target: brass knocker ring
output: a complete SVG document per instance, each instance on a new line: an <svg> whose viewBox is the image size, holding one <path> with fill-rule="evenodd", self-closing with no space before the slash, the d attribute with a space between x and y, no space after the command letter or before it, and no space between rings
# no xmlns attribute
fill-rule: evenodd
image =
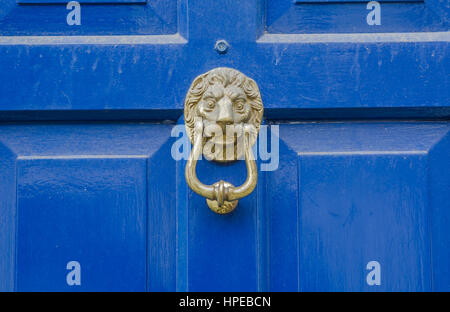
<svg viewBox="0 0 450 312"><path fill-rule="evenodd" d="M232 211L237 207L238 199L242 198L250 194L255 188L257 181L257 168L252 150L249 143L248 135L244 134L244 151L246 166L248 173L245 181L241 186L236 187L229 183L222 180L211 185L206 185L199 181L196 174L196 168L197 162L202 152L203 142L203 122L198 120L195 124L194 135L194 145L186 165L185 173L186 181L191 189L198 194L206 198L207 204L210 209L219 214L226 214Z"/></svg>

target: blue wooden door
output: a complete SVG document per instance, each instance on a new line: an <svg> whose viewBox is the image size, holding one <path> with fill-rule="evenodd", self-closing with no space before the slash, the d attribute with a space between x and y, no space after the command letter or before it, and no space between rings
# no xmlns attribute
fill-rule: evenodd
<svg viewBox="0 0 450 312"><path fill-rule="evenodd" d="M68 15L76 9L59 0L4 0L0 7L0 287L4 291L410 291L450 291L450 174L449 1L384 1L370 4L358 1L318 0L169 1L165 0L80 0L80 23L70 23ZM183 175L186 161L173 159L173 147L177 140L176 124L183 124L184 98L194 77L219 66L237 69L257 82L265 108L264 117L272 158L258 159L258 187L229 215L218 215L209 210L203 198L190 190ZM242 161L226 165L201 160L198 166L198 177L207 184L223 179L236 185L243 182L247 171ZM224 52L215 44L222 39L229 45ZM277 165L269 171L260 169L271 160Z"/></svg>

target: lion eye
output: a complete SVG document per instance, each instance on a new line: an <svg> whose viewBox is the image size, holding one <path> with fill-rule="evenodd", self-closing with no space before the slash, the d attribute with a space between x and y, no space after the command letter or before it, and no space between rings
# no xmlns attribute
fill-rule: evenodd
<svg viewBox="0 0 450 312"><path fill-rule="evenodd" d="M242 101L238 101L240 102L237 102L235 106L237 110L242 110L244 107L244 103Z"/></svg>
<svg viewBox="0 0 450 312"><path fill-rule="evenodd" d="M206 104L208 108L213 109L215 106L215 102L212 100L207 100Z"/></svg>

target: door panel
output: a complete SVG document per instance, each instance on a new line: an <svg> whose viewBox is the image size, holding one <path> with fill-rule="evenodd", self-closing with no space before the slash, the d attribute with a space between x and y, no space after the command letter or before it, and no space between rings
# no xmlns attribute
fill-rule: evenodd
<svg viewBox="0 0 450 312"><path fill-rule="evenodd" d="M66 19L68 13L72 11L67 9L67 4L71 1L53 0L3 0L0 9L0 35L13 36L25 36L36 35L41 36L58 35L63 36L74 35L152 35L173 34L177 32L177 1L154 0L150 1L142 0L81 0L76 2L81 3L81 25L77 26L68 25Z"/></svg>
<svg viewBox="0 0 450 312"><path fill-rule="evenodd" d="M305 1L267 0L267 24L269 33L362 33L383 32L444 31L448 30L448 22L444 17L441 10L434 10L436 1L430 0L423 1L417 0L395 0L379 1L381 10L381 23L375 27L367 24L365 16L372 10L367 10L367 4L371 1L337 0L311 0ZM443 7L444 3L439 5Z"/></svg>
<svg viewBox="0 0 450 312"><path fill-rule="evenodd" d="M17 168L17 222L17 290L28 291L38 288L44 291L52 291L72 288L63 277L67 275L66 264L73 260L79 262L82 270L82 284L75 289L82 291L96 290L105 291L144 291L146 287L146 158L120 158L104 156L100 158L78 158L71 156L61 159L32 157L18 160Z"/></svg>
<svg viewBox="0 0 450 312"><path fill-rule="evenodd" d="M446 193L446 184L437 181L447 181L450 173L448 165L449 146L448 142L450 127L445 123L337 123L281 125L280 169L266 174L268 194L267 205L270 223L270 274L271 290L332 291L429 291L433 289L432 281L440 286L447 277L434 274L433 269L446 270L444 263L448 260L448 252L441 248L432 248L432 239L436 226L432 212L449 205L442 202L435 206L430 189L435 193ZM366 284L366 266L372 260L381 264L382 279L381 286L373 287ZM430 168L433 153L445 153L448 161L433 163L436 169ZM431 265L434 253L440 254L440 264ZM442 233L447 231L440 227L437 240L442 243ZM437 146L439 151L433 151Z"/></svg>
<svg viewBox="0 0 450 312"><path fill-rule="evenodd" d="M13 286L20 291L40 290L45 291L156 291L175 289L175 166L170 157L170 125L142 124L107 124L45 125L18 125L2 126L0 130L0 140L3 146L2 159L12 159L1 168L6 174L5 189L16 195L17 205L11 204L2 207L2 223L16 225L7 228L0 241L7 248L4 255L7 259L3 266L15 271L14 281L6 282L4 288ZM81 285L69 285L66 279L71 270L65 265L75 260L81 265ZM15 228L16 235L11 235L10 231Z"/></svg>

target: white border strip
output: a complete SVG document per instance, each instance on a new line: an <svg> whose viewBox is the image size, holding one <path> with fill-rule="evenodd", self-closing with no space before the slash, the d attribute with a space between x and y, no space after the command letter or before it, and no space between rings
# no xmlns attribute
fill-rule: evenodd
<svg viewBox="0 0 450 312"><path fill-rule="evenodd" d="M77 45L91 44L98 45L122 45L145 44L154 44L158 45L175 44L184 44L188 41L179 34L175 34L173 35L146 35L102 36L0 36L0 45Z"/></svg>
<svg viewBox="0 0 450 312"><path fill-rule="evenodd" d="M360 43L393 42L403 42L407 43L414 42L450 42L450 31L445 32L419 32L397 33L356 33L334 34L265 34L258 39L256 43Z"/></svg>
<svg viewBox="0 0 450 312"><path fill-rule="evenodd" d="M446 32L420 32L398 33L355 33L351 34L347 33L343 34L265 34L258 39L256 43L360 43L393 42L450 42L450 31ZM104 45L127 45L150 44L160 45L171 44L186 44L187 40L179 34L171 35L140 35L108 36L0 36L0 45L81 45L85 44Z"/></svg>

